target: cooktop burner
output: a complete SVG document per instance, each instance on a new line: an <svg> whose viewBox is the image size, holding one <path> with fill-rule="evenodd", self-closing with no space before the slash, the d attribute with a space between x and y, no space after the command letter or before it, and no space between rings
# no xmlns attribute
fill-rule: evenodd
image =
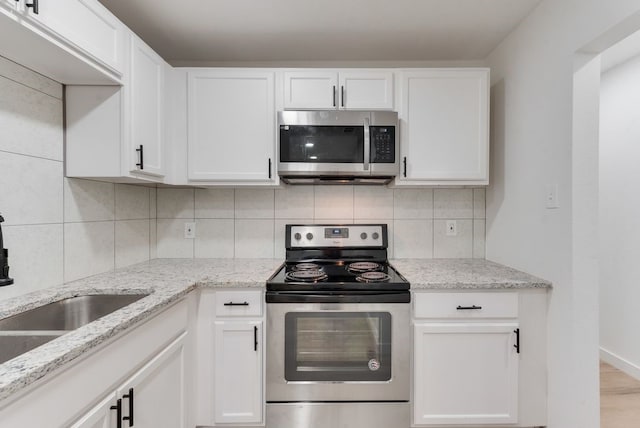
<svg viewBox="0 0 640 428"><path fill-rule="evenodd" d="M368 272L373 271L377 271L382 270L382 265L378 263L370 262L355 262L351 263L347 266L347 270L354 273Z"/></svg>
<svg viewBox="0 0 640 428"><path fill-rule="evenodd" d="M310 270L312 271L316 271L321 269L320 265L319 265L315 263L298 263L293 266L292 265L292 270L299 271L306 271Z"/></svg>
<svg viewBox="0 0 640 428"><path fill-rule="evenodd" d="M299 270L299 267L294 266L294 270L287 272L285 276L285 280L294 281L301 281L306 283L323 281L327 280L328 276L324 271L318 269L314 270L309 269L305 270Z"/></svg>
<svg viewBox="0 0 640 428"><path fill-rule="evenodd" d="M356 294L360 295L392 293L408 293L411 284L387 261L387 226L383 224L359 225L286 225L286 260L274 274L266 282L267 293L271 296L287 294L332 295Z"/></svg>
<svg viewBox="0 0 640 428"><path fill-rule="evenodd" d="M366 283L377 282L386 282L390 281L391 277L387 274L383 272L373 271L368 272L364 272L355 278L357 281Z"/></svg>

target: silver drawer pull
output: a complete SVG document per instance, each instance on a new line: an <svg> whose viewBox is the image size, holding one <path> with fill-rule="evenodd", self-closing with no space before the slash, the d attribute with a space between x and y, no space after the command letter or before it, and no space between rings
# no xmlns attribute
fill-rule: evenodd
<svg viewBox="0 0 640 428"><path fill-rule="evenodd" d="M483 308L480 306L473 305L471 306L457 306L456 310L480 310Z"/></svg>
<svg viewBox="0 0 640 428"><path fill-rule="evenodd" d="M224 306L249 306L249 303L245 301L245 302L240 303L236 303L231 301L232 302L224 303Z"/></svg>

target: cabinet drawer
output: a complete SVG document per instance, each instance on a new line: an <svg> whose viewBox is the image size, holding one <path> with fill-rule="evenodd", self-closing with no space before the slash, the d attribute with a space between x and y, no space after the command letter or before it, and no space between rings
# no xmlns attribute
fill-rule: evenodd
<svg viewBox="0 0 640 428"><path fill-rule="evenodd" d="M262 291L221 291L216 293L215 305L216 309L216 317L237 316L262 316Z"/></svg>
<svg viewBox="0 0 640 428"><path fill-rule="evenodd" d="M518 314L518 292L500 292L494 293L484 292L462 293L414 293L414 318L456 318L463 319L486 318L516 318Z"/></svg>

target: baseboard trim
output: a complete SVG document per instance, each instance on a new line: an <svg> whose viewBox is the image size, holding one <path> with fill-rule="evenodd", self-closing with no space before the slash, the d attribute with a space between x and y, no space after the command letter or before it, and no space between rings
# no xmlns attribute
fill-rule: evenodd
<svg viewBox="0 0 640 428"><path fill-rule="evenodd" d="M607 363L624 372L635 379L640 380L640 366L636 365L629 361L601 347L600 350L600 358Z"/></svg>

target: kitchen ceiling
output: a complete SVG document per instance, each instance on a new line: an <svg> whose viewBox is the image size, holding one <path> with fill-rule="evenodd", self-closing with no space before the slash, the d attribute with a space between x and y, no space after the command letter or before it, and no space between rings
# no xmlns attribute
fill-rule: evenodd
<svg viewBox="0 0 640 428"><path fill-rule="evenodd" d="M182 65L201 62L385 61L471 61L485 58L537 5L539 0L295 0L99 0L170 63Z"/></svg>

